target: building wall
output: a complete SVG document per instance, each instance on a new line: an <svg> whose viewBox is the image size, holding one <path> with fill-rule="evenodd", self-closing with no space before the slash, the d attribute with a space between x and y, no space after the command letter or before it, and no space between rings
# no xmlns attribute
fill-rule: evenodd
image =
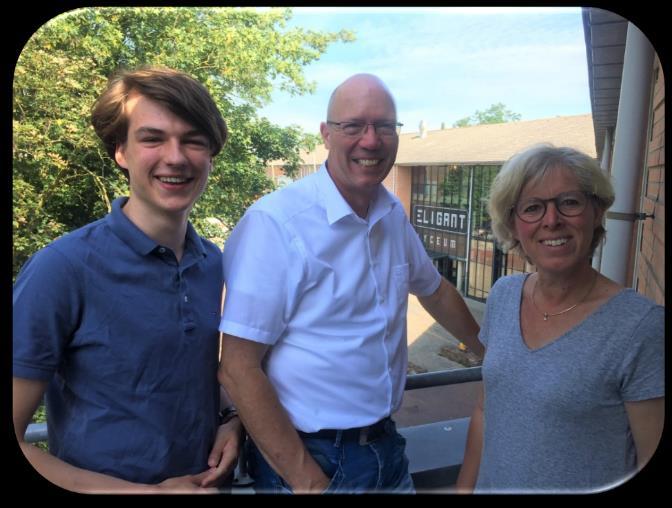
<svg viewBox="0 0 672 508"><path fill-rule="evenodd" d="M283 172L282 167L275 165L270 165L265 168L265 175L275 183L277 183L277 179L279 175L284 175L284 170Z"/></svg>
<svg viewBox="0 0 672 508"><path fill-rule="evenodd" d="M265 168L265 175L277 185L279 184L286 175L281 164L271 164ZM321 164L301 164L299 167L294 179L299 179L304 177L319 170Z"/></svg>
<svg viewBox="0 0 672 508"><path fill-rule="evenodd" d="M394 165L382 183L385 188L391 193L396 195L396 175L397 167Z"/></svg>
<svg viewBox="0 0 672 508"><path fill-rule="evenodd" d="M406 214L410 219L411 187L411 167L394 165L390 172L383 182L384 186L401 201Z"/></svg>
<svg viewBox="0 0 672 508"><path fill-rule="evenodd" d="M398 170L397 179L397 195L403 204L406 214L410 219L411 211L412 183L411 173L412 175L412 168L408 166L395 166Z"/></svg>
<svg viewBox="0 0 672 508"><path fill-rule="evenodd" d="M392 191L401 202L406 214L410 219L411 207L411 167L405 166L399 166L395 165L390 173L393 177L394 188ZM386 180L390 178L389 175Z"/></svg>
<svg viewBox="0 0 672 508"><path fill-rule="evenodd" d="M647 161L647 171L643 188L642 212L656 216L643 221L642 237L637 262L637 290L663 306L665 302L665 237L664 233L665 219L665 114L665 93L663 72L657 54L654 60L652 106L651 104L652 121L648 146Z"/></svg>

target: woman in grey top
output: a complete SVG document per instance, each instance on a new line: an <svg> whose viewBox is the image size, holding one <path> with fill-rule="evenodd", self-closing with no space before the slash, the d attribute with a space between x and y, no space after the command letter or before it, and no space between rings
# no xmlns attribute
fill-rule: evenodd
<svg viewBox="0 0 672 508"><path fill-rule="evenodd" d="M500 278L490 292L480 338L486 348L483 366L483 391L472 416L463 465L457 483L458 492L592 492L613 487L628 479L649 460L659 443L664 417L664 308L594 271L589 260L604 235L603 219L615 196L610 182L593 159L572 149L540 144L512 157L502 168L492 185L489 207L495 235L505 249L518 249L538 272Z"/></svg>

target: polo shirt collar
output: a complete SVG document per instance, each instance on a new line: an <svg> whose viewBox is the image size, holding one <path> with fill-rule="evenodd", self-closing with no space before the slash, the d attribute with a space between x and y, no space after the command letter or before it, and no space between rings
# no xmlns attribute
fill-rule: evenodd
<svg viewBox="0 0 672 508"><path fill-rule="evenodd" d="M119 197L114 200L112 204L112 211L107 215L106 219L112 231L125 243L139 255L145 256L151 253L161 245L149 237L141 230L123 213L122 208L128 200L128 197ZM190 223L188 223L186 233L185 252L193 250L197 257L205 256L206 253L200 237Z"/></svg>
<svg viewBox="0 0 672 508"><path fill-rule="evenodd" d="M322 195L329 225L333 225L336 222L349 215L358 217L341 194L327 170L326 160L318 170L317 179L318 190ZM370 206L367 221L372 225L374 224L392 210L395 202L383 185L379 185L376 197Z"/></svg>
<svg viewBox="0 0 672 508"><path fill-rule="evenodd" d="M203 244L200 235L196 231L190 222L187 223L186 239L185 250L189 250L193 249L194 253L197 257L206 256L207 254Z"/></svg>

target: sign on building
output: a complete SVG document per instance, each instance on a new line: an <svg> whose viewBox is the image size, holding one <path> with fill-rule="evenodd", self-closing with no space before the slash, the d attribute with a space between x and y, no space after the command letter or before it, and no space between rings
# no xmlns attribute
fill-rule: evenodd
<svg viewBox="0 0 672 508"><path fill-rule="evenodd" d="M466 243L468 227L468 210L436 206L418 205L413 205L412 222L422 241L426 250L450 255L454 259L466 259Z"/></svg>

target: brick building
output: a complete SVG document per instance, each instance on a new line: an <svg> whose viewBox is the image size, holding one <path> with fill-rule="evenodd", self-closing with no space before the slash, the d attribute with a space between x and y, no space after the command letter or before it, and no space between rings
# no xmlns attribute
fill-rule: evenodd
<svg viewBox="0 0 672 508"><path fill-rule="evenodd" d="M664 306L665 297L665 241L664 234L665 212L665 98L664 76L659 58L647 37L631 22L612 12L593 8L583 8L583 15L596 146L596 151L604 169L610 173L616 189L616 201L606 218L607 240L602 250L601 258L595 260L603 274L626 286L632 287Z"/></svg>
<svg viewBox="0 0 672 508"><path fill-rule="evenodd" d="M398 153L395 164L383 184L401 200L407 214L440 272L470 298L485 300L494 281L503 274L534 270L514 253L503 254L494 243L486 208L486 200L491 182L503 163L514 154L536 143L549 142L557 146L571 146L596 158L596 148L592 118L589 114L427 131L420 126L419 131L400 134ZM303 164L300 168L298 178L317 171L327 156L326 148L322 144L311 152L302 154ZM281 163L267 168L267 174L279 184L284 179Z"/></svg>
<svg viewBox="0 0 672 508"><path fill-rule="evenodd" d="M658 56L646 37L634 24L612 12L594 8L583 8L583 18L592 114L427 131L421 121L418 132L400 133L397 161L383 184L400 199L408 216L442 273L468 297L484 301L494 280L502 275L534 269L517 256L502 254L493 243L484 201L490 182L505 160L517 152L535 143L549 142L557 146L572 146L598 159L603 169L610 174L616 190L616 200L606 219L607 236L604 246L596 251L592 262L596 269L625 286L631 287L664 305L665 285L664 229L665 215L664 187L665 179L665 96L664 77ZM304 154L298 178L317 170L328 155L324 145ZM267 168L267 174L278 183L284 179L281 162Z"/></svg>

